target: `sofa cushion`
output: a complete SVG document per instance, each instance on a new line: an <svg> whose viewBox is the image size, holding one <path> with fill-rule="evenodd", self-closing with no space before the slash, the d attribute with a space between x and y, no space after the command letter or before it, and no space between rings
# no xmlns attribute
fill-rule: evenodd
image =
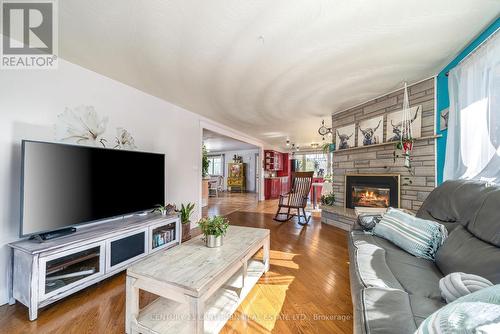
<svg viewBox="0 0 500 334"><path fill-rule="evenodd" d="M414 320L417 326L418 326L430 315L447 304L441 299L433 298L427 298L422 296L409 294L410 301L410 305L412 309L413 315Z"/></svg>
<svg viewBox="0 0 500 334"><path fill-rule="evenodd" d="M434 262L413 256L386 240L362 231L352 231L349 238L351 291L353 299L354 315L354 333L387 334L396 333L400 334L413 333L417 326L429 315L443 305L438 284L439 280L442 276Z"/></svg>
<svg viewBox="0 0 500 334"><path fill-rule="evenodd" d="M499 208L500 202L500 188L496 187L489 187L488 189L483 191L480 196L476 196L476 202L478 197L481 201L475 217L466 225L466 229L475 236L480 239L496 246L500 248L500 212Z"/></svg>
<svg viewBox="0 0 500 334"><path fill-rule="evenodd" d="M439 287L439 281L443 276L433 261L415 257L405 252L393 252L387 251L386 262L392 273L407 292L410 294L432 299L441 300L441 295Z"/></svg>
<svg viewBox="0 0 500 334"><path fill-rule="evenodd" d="M474 216L480 207L481 197L490 191L484 182L465 180L456 180L445 182L431 192L418 211L416 216L424 219L428 219L443 223L447 226L456 225L451 223L459 223L465 227Z"/></svg>
<svg viewBox="0 0 500 334"><path fill-rule="evenodd" d="M473 235L461 226L457 226L450 234L443 246L441 246L436 255L436 264L444 275L454 272L463 272L481 276L489 280L495 284L500 284L500 248L486 242L480 240Z"/></svg>
<svg viewBox="0 0 500 334"><path fill-rule="evenodd" d="M380 247L374 239L374 236L360 232L353 231L351 234L351 241L354 247L354 255L350 260L355 262L355 266L360 283L365 287L377 287L386 288L403 289L387 265L386 260L386 253L384 248Z"/></svg>
<svg viewBox="0 0 500 334"><path fill-rule="evenodd" d="M413 333L417 327L413 315L409 297L406 292L399 290L375 287L373 288L367 288L362 291L361 298L362 311L365 328L365 333L376 334L398 334Z"/></svg>
<svg viewBox="0 0 500 334"><path fill-rule="evenodd" d="M443 276L433 261L415 257L388 241L382 238L361 232L353 231L351 234L351 239L356 250L356 254L351 254L351 260L356 262L359 279L363 282L364 286L371 287L388 287L407 291L412 294L416 294L423 297L440 300L441 296L439 286L439 281Z"/></svg>
<svg viewBox="0 0 500 334"><path fill-rule="evenodd" d="M453 205L451 198L451 194L455 192L457 188L461 187L464 183L446 181L430 193L418 211L416 216L425 219L429 219L441 222L453 223L457 221L459 217L459 213Z"/></svg>

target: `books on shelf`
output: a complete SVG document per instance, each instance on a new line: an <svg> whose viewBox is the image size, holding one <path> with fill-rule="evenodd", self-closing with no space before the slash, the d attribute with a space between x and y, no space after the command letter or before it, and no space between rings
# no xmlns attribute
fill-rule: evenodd
<svg viewBox="0 0 500 334"><path fill-rule="evenodd" d="M153 238L152 243L153 243L152 247L155 248L169 243L175 240L176 239L175 232L175 228L169 228L167 229L161 229L153 233Z"/></svg>

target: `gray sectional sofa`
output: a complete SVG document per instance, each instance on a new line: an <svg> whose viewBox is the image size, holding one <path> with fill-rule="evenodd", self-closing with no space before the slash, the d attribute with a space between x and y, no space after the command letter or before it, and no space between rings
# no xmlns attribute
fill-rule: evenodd
<svg viewBox="0 0 500 334"><path fill-rule="evenodd" d="M453 272L463 272L483 276L495 284L500 284L500 187L489 187L483 183L470 181L447 181L437 188L429 195L416 215L421 218L437 221L445 225L449 232L449 236L438 251L435 262L413 256L386 240L364 232L358 224L350 233L349 240L351 289L354 312L354 333L359 334L363 333L374 334L398 334L413 333L424 319L446 303L441 297L438 282L444 276Z"/></svg>

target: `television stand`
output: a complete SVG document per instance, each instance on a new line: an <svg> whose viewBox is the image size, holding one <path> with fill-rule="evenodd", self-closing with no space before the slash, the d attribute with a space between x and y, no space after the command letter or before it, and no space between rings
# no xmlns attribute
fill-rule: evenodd
<svg viewBox="0 0 500 334"><path fill-rule="evenodd" d="M76 232L77 229L73 227L69 227L69 228L60 229L55 231L48 232L32 235L29 240L36 240L40 242L42 242L60 237Z"/></svg>
<svg viewBox="0 0 500 334"><path fill-rule="evenodd" d="M12 297L29 308L29 320L35 320L38 315L38 309L46 306L128 268L132 264L146 256L162 249L167 249L179 244L182 239L179 215L149 214L144 216L134 216L80 227L74 232L61 236L58 231L52 232L59 234L57 238L42 239L42 237L30 240L26 239L9 244L13 251L13 284Z"/></svg>

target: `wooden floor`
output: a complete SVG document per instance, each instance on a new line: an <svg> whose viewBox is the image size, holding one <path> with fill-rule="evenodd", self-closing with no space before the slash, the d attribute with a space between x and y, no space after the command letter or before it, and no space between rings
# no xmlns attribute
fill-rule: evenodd
<svg viewBox="0 0 500 334"><path fill-rule="evenodd" d="M349 284L347 243L346 232L331 226L321 224L315 215L308 226L301 226L293 221L280 224L272 220L277 201L266 201L253 205L245 206L227 216L232 224L236 225L269 228L271 232L271 264L270 271L262 277L221 332L225 334L234 333L352 333L352 308ZM0 333L124 333L125 275L121 273L46 308L40 311L38 321L29 322L27 318L27 309L20 304L0 307ZM141 299L141 306L152 300L153 296L144 294ZM220 204L221 213L229 209Z"/></svg>
<svg viewBox="0 0 500 334"><path fill-rule="evenodd" d="M242 193L220 192L218 197L208 197L208 205L202 208L202 216L204 217L208 216L223 215L225 216L233 212L244 209L254 209L257 207L258 201L257 193Z"/></svg>

